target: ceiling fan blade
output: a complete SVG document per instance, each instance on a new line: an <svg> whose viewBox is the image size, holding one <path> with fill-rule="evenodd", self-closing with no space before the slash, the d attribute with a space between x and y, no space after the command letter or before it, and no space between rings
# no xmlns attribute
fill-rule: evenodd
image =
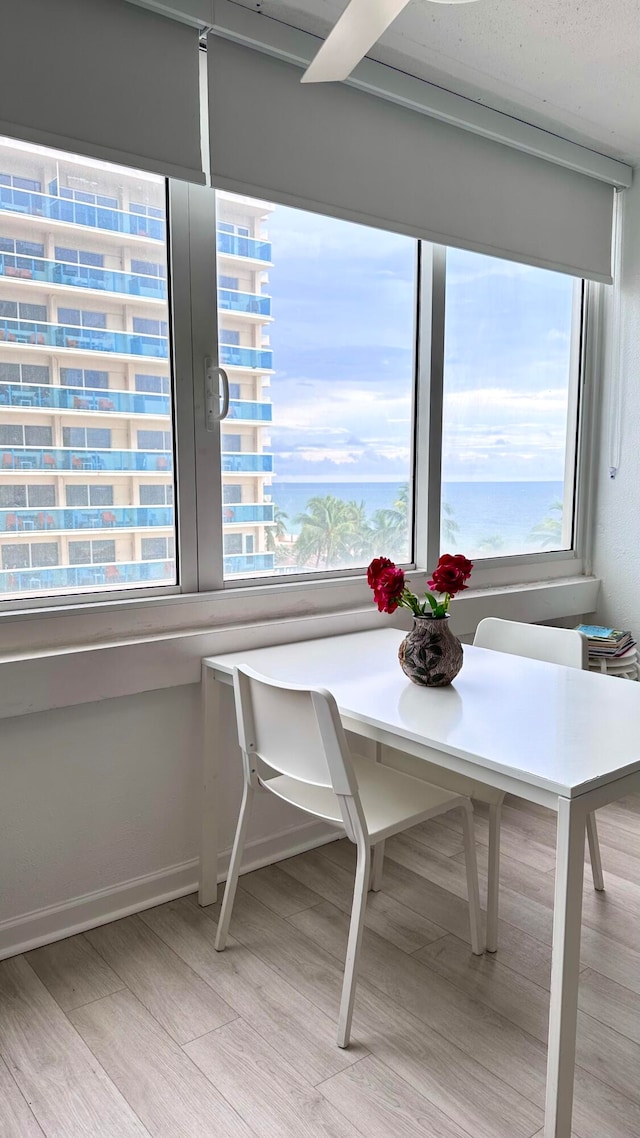
<svg viewBox="0 0 640 1138"><path fill-rule="evenodd" d="M376 42L410 0L351 0L347 7L301 78L302 83L338 81L346 79L356 65Z"/></svg>

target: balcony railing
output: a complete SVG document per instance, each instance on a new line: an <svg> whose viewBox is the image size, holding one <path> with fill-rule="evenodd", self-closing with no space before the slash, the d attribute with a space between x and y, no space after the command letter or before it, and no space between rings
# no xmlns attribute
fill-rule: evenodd
<svg viewBox="0 0 640 1138"><path fill-rule="evenodd" d="M104 206L88 204L53 195L0 186L0 210L71 223L80 226L149 238L155 241L165 242L165 224L163 220Z"/></svg>
<svg viewBox="0 0 640 1138"><path fill-rule="evenodd" d="M218 292L218 306L221 310L260 315L267 317L271 315L271 297L262 295L221 288Z"/></svg>
<svg viewBox="0 0 640 1138"><path fill-rule="evenodd" d="M223 453L221 457L223 472L234 473L267 473L273 471L273 455L269 454L241 453Z"/></svg>
<svg viewBox="0 0 640 1138"><path fill-rule="evenodd" d="M75 349L82 351L114 353L168 359L168 341L166 337L123 332L23 320L4 319L0 321L0 340L21 345L32 345L47 346L60 349Z"/></svg>
<svg viewBox="0 0 640 1138"><path fill-rule="evenodd" d="M269 262L271 261L272 249L271 243L259 239L218 231L217 236L217 248L220 253Z"/></svg>
<svg viewBox="0 0 640 1138"><path fill-rule="evenodd" d="M79 508L12 509L0 511L0 533L21 533L94 529L131 529L161 527L170 529L174 523L173 507L83 507Z"/></svg>
<svg viewBox="0 0 640 1138"><path fill-rule="evenodd" d="M271 571L274 567L274 554L268 553L262 554L252 554L232 556L227 556L223 559L225 576L230 576L236 574L243 574L262 571Z"/></svg>
<svg viewBox="0 0 640 1138"><path fill-rule="evenodd" d="M120 413L134 415L152 415L158 417L168 417L170 413L170 399L167 395L99 389L60 387L56 385L0 384L0 407L9 406L21 409L27 407L49 408L70 411L89 411L103 413Z"/></svg>
<svg viewBox="0 0 640 1138"><path fill-rule="evenodd" d="M0 276L45 283L152 298L164 301L167 296L167 283L164 278L128 273L96 267L72 264L42 258L3 253L0 257Z"/></svg>
<svg viewBox="0 0 640 1138"><path fill-rule="evenodd" d="M228 419L272 422L272 416L273 408L271 403L253 401L237 400L230 400L228 415Z"/></svg>
<svg viewBox="0 0 640 1138"><path fill-rule="evenodd" d="M274 507L270 504L243 504L231 505L225 504L223 507L223 524L242 523L272 523Z"/></svg>
<svg viewBox="0 0 640 1138"><path fill-rule="evenodd" d="M220 344L219 349L220 361L222 365L226 365L254 369L268 370L272 369L273 353L269 350L224 344Z"/></svg>
<svg viewBox="0 0 640 1138"><path fill-rule="evenodd" d="M85 448L70 448L0 447L0 472L5 472L10 469L25 471L29 470L106 471L139 471L168 472L172 470L173 457L171 452L158 452L110 450L100 450Z"/></svg>
<svg viewBox="0 0 640 1138"><path fill-rule="evenodd" d="M135 583L158 582L173 583L175 579L175 565L172 559L167 561L121 562L101 565L63 566L47 568L11 569L0 572L0 593L8 594L35 591L74 590L90 587L116 587Z"/></svg>

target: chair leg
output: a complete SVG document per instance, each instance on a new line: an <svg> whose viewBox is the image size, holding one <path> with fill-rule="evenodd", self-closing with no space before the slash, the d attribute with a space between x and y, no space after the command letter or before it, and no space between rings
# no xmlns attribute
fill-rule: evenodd
<svg viewBox="0 0 640 1138"><path fill-rule="evenodd" d="M216 935L215 944L216 951L223 951L226 945L227 936L238 882L247 829L251 813L255 791L249 784L245 782L240 813L234 841Z"/></svg>
<svg viewBox="0 0 640 1138"><path fill-rule="evenodd" d="M363 932L370 872L370 852L368 846L359 842L358 849L353 901L340 1006L337 1043L339 1047L345 1048L349 1045L354 1004L358 964Z"/></svg>
<svg viewBox="0 0 640 1138"><path fill-rule="evenodd" d="M382 887L384 852L385 845L384 840L377 843L372 850L372 863L370 883L370 890L374 892L380 891Z"/></svg>
<svg viewBox="0 0 640 1138"><path fill-rule="evenodd" d="M586 827L591 863L594 889L598 891L604 891L604 882L599 841L595 812L587 814Z"/></svg>
<svg viewBox="0 0 640 1138"><path fill-rule="evenodd" d="M487 921L486 948L488 952L496 952L498 943L499 888L500 874L500 843L501 803L490 805L489 810L488 880L487 889Z"/></svg>
<svg viewBox="0 0 640 1138"><path fill-rule="evenodd" d="M473 809L471 801L467 799L462 807L463 834L468 897L471 943L473 955L482 955L484 951L477 865L473 816Z"/></svg>

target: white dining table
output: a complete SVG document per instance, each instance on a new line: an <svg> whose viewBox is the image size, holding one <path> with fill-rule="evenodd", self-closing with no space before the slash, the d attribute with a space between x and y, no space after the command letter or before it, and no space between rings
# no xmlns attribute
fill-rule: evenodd
<svg viewBox="0 0 640 1138"><path fill-rule="evenodd" d="M200 902L207 905L216 899L218 845L216 784L223 759L218 746L221 684L232 683L233 666L245 664L271 678L330 690L335 698L346 730L439 764L487 785L555 810L558 816L546 1100L544 1138L570 1138L573 1101L586 817L590 812L628 794L640 792L640 685L611 677L465 645L463 669L448 688L416 687L401 671L396 654L404 632L386 628L221 655L203 660L204 738Z"/></svg>

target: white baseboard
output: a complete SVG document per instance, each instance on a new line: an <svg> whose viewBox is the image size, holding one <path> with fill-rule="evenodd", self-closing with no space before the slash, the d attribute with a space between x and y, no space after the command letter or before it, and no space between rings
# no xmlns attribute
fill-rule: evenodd
<svg viewBox="0 0 640 1138"><path fill-rule="evenodd" d="M188 861L99 890L50 907L43 908L0 922L0 959L16 955L194 892L198 889L198 858ZM339 832L322 823L312 821L248 843L242 871L246 873L334 840L340 836ZM225 880L231 850L220 853L218 880Z"/></svg>

